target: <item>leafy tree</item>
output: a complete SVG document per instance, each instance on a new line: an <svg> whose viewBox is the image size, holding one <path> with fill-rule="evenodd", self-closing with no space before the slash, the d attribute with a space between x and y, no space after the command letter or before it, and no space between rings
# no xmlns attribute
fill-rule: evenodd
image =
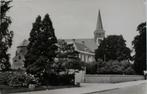
<svg viewBox="0 0 147 94"><path fill-rule="evenodd" d="M105 40L103 40L98 48L97 50L96 48L95 54L95 58L96 60L101 59L104 61L113 60L119 60L117 61L125 60L129 60L131 58L130 53L131 52L129 48L127 47L126 46L125 41L122 35L110 35L106 38L103 39Z"/></svg>
<svg viewBox="0 0 147 94"><path fill-rule="evenodd" d="M59 40L58 42L59 46L58 55L56 56L60 59L64 59L62 58L67 59L79 59L79 56L78 58L79 54L77 51L75 51L73 44L66 44L68 43L63 40Z"/></svg>
<svg viewBox="0 0 147 94"><path fill-rule="evenodd" d="M9 28L8 30L10 23L11 25L11 20L9 16L6 15L6 14L11 7L10 5L9 7L9 5L11 1L9 1L1 0L0 3L0 10L1 8L0 15L0 69L4 71L9 70L10 68L9 56L10 56L8 52L7 52L8 50L11 46L12 45L13 31L9 31Z"/></svg>
<svg viewBox="0 0 147 94"><path fill-rule="evenodd" d="M38 77L42 77L43 75L50 74L52 72L53 62L54 64L54 59L56 56L57 45L56 47L57 40L54 31L54 29L52 25L52 23L48 14L47 13L42 21L40 16L37 17L35 22L33 23L33 27L30 33L29 43L27 48L28 50L27 54L25 56L25 66L27 73L33 74L34 75ZM43 78L42 78L44 80L48 80Z"/></svg>
<svg viewBox="0 0 147 94"><path fill-rule="evenodd" d="M43 78L48 79L48 81L47 81L43 84L49 83L51 85L70 85L74 84L74 76L75 70L74 72L75 68L77 70L82 70L83 68L83 62L81 62L78 56L79 56L79 53L76 51L75 50L73 44L68 44L63 40L58 40L58 48L57 55L55 61L56 62L53 62L51 69L52 69L52 73L44 75L43 74ZM72 72L69 70L73 69Z"/></svg>
<svg viewBox="0 0 147 94"><path fill-rule="evenodd" d="M135 50L135 55L133 56L134 58L133 57L134 61L134 67L135 71L139 74L142 74L144 72L142 71L146 69L146 23L145 22L140 24L139 24L137 28L137 30L139 33L140 34L136 36L132 42L133 45Z"/></svg>
<svg viewBox="0 0 147 94"><path fill-rule="evenodd" d="M75 69L82 70L84 66L84 62L81 61L79 57L79 53L75 50L73 44L67 44L64 40L60 40L58 41L59 47L59 48L58 52L57 57L59 60L58 59L59 63L58 61L59 65L60 65L63 67L61 68L65 70L70 69Z"/></svg>

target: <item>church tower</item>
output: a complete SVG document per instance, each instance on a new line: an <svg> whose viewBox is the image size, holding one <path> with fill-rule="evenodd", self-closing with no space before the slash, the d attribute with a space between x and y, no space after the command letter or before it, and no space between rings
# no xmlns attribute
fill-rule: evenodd
<svg viewBox="0 0 147 94"><path fill-rule="evenodd" d="M103 39L104 39L105 35L105 31L104 31L101 17L100 11L99 9L97 21L96 30L94 32L94 38L95 42L97 45L98 47Z"/></svg>

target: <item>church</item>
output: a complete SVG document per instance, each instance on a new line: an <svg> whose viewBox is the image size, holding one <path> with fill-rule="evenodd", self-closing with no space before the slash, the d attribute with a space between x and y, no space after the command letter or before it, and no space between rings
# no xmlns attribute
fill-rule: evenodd
<svg viewBox="0 0 147 94"><path fill-rule="evenodd" d="M105 31L103 27L101 15L100 10L99 10L97 19L96 30L93 32L94 36L93 38L77 39L62 39L64 40L69 44L73 44L74 47L77 52L79 52L79 58L83 61L87 63L89 63L95 61L95 51L98 47L103 39L104 39L105 35ZM15 56L13 59L13 61L12 68L15 69L22 69L24 66L24 60L25 60L24 56L27 52L27 46L29 43L29 41L28 40L24 40L17 48Z"/></svg>
<svg viewBox="0 0 147 94"><path fill-rule="evenodd" d="M83 61L87 63L89 63L95 61L95 51L98 47L103 39L104 39L105 35L105 30L103 28L102 20L100 11L99 9L97 20L96 29L93 34L94 34L94 38L77 39L63 39L68 43L72 43L74 45L75 49L75 50L79 52L79 58Z"/></svg>

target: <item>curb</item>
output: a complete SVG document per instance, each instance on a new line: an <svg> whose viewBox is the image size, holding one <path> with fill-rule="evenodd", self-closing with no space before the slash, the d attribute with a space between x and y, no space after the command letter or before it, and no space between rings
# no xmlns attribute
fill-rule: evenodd
<svg viewBox="0 0 147 94"><path fill-rule="evenodd" d="M84 93L81 94L85 94L98 93L108 91L119 89L121 88L114 88L112 89L108 89L96 91L92 92Z"/></svg>

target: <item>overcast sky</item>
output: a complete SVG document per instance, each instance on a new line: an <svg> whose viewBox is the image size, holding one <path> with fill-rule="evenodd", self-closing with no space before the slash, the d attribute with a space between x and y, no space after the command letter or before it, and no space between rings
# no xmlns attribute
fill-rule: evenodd
<svg viewBox="0 0 147 94"><path fill-rule="evenodd" d="M42 19L46 13L48 13L53 23L53 25L55 29L55 33L58 39L59 38L94 38L94 37L93 33L96 27L96 23L97 19L98 11L100 8L104 28L106 32L106 35L116 34L119 35L123 35L125 40L127 41L127 46L131 48L131 42L136 34L137 34L136 29L137 25L145 21L145 7L144 0L12 0L14 1L10 4L13 6L10 10L8 15L10 15L12 19L12 23L10 29L14 31L14 34L13 45L10 51L12 53L12 57L13 57L16 50L16 46L18 46L23 40L28 38L32 27L32 24L35 20L38 15L42 15Z"/></svg>

